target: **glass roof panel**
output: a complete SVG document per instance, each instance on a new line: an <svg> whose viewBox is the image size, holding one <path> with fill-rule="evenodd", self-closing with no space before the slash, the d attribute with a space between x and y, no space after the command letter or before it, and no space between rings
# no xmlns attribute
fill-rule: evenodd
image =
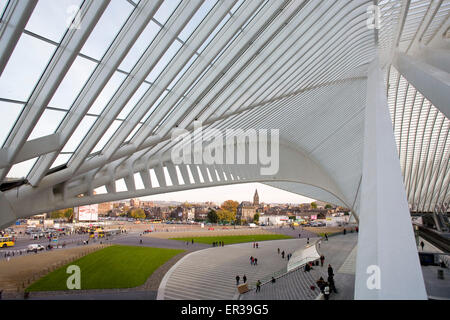
<svg viewBox="0 0 450 320"><path fill-rule="evenodd" d="M100 115L99 114L103 111L107 104L113 96L114 94L125 79L126 75L122 73L116 71L110 79L87 113Z"/></svg>
<svg viewBox="0 0 450 320"><path fill-rule="evenodd" d="M182 0L165 0L158 10L155 14L154 17L157 21L163 25L164 25L175 10L181 1Z"/></svg>
<svg viewBox="0 0 450 320"><path fill-rule="evenodd" d="M49 103L49 106L58 108L69 109L94 70L97 65L96 63L84 58L78 56L75 60L54 95L52 99Z"/></svg>
<svg viewBox="0 0 450 320"><path fill-rule="evenodd" d="M30 159L13 165L7 175L7 178L15 179L28 177L27 176L28 174L34 165L38 158L37 156L36 158Z"/></svg>
<svg viewBox="0 0 450 320"><path fill-rule="evenodd" d="M61 154L57 156L57 157L51 166L51 168L53 168L67 163L72 155L73 154Z"/></svg>
<svg viewBox="0 0 450 320"><path fill-rule="evenodd" d="M53 134L56 130L67 112L49 109L46 109L43 113L40 118L29 137L28 140L32 140L48 135Z"/></svg>
<svg viewBox="0 0 450 320"><path fill-rule="evenodd" d="M86 42L81 51L80 52L100 61L101 59L109 47L134 8L130 3L124 0L115 0L111 1Z"/></svg>
<svg viewBox="0 0 450 320"><path fill-rule="evenodd" d="M149 88L150 86L149 84L144 82L141 85L128 102L122 110L118 117L120 119L125 119L133 109L136 105L138 102Z"/></svg>
<svg viewBox="0 0 450 320"><path fill-rule="evenodd" d="M245 0L239 0L231 9L230 11L233 15L237 10L240 6L241 6L244 1Z"/></svg>
<svg viewBox="0 0 450 320"><path fill-rule="evenodd" d="M6 140L17 119L22 111L24 104L13 103L2 101L0 101L0 110L1 114L0 121L0 146L2 146Z"/></svg>
<svg viewBox="0 0 450 320"><path fill-rule="evenodd" d="M66 144L63 149L62 152L74 152L80 143L84 138L94 123L96 121L97 117L91 116L85 116L80 123Z"/></svg>
<svg viewBox="0 0 450 320"><path fill-rule="evenodd" d="M97 144L91 152L92 153L94 153L102 150L103 148L110 139L112 137L119 127L121 125L122 121L115 120L103 135Z"/></svg>
<svg viewBox="0 0 450 320"><path fill-rule="evenodd" d="M157 23L151 21L144 30L136 41L123 61L119 67L119 69L130 72L139 59L161 29Z"/></svg>
<svg viewBox="0 0 450 320"><path fill-rule="evenodd" d="M8 2L8 0L0 0L0 17L2 17L4 10L5 9Z"/></svg>
<svg viewBox="0 0 450 320"><path fill-rule="evenodd" d="M125 142L127 142L131 140L139 129L141 128L142 124L140 123L138 123L131 132L125 140Z"/></svg>
<svg viewBox="0 0 450 320"><path fill-rule="evenodd" d="M152 70L146 79L148 81L152 83L158 78L164 69L179 50L181 48L182 44L178 41L174 41Z"/></svg>
<svg viewBox="0 0 450 320"><path fill-rule="evenodd" d="M81 0L39 0L27 24L25 29L32 32L56 42L60 42L65 32L72 22L75 16L79 12L79 8L82 2Z"/></svg>
<svg viewBox="0 0 450 320"><path fill-rule="evenodd" d="M221 29L231 17L230 13L229 15L228 13L222 20L219 24L214 30L203 43L198 50L199 53L201 53L207 46Z"/></svg>
<svg viewBox="0 0 450 320"><path fill-rule="evenodd" d="M191 35L211 10L217 2L217 0L206 0L193 16L188 23L184 28L179 35L180 39L185 42Z"/></svg>
<svg viewBox="0 0 450 320"><path fill-rule="evenodd" d="M22 34L0 78L0 97L5 98L22 101L27 101L39 79L46 67L56 48L56 46L28 35Z"/></svg>
<svg viewBox="0 0 450 320"><path fill-rule="evenodd" d="M189 68L194 62L197 59L198 55L196 54L194 54L191 58L185 65L183 68L169 85L166 89L171 90L173 87L178 81L186 72Z"/></svg>

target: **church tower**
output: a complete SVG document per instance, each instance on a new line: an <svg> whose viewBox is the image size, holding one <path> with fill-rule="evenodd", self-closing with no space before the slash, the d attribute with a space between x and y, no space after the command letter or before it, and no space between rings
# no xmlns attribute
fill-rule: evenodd
<svg viewBox="0 0 450 320"><path fill-rule="evenodd" d="M256 188L253 200L253 205L255 206L259 206L259 196L257 190Z"/></svg>

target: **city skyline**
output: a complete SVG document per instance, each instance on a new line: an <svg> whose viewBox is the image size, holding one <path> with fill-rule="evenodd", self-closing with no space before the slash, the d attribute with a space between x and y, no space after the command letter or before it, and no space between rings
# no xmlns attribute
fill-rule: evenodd
<svg viewBox="0 0 450 320"><path fill-rule="evenodd" d="M213 202L220 204L227 200L234 200L239 202L246 201L252 201L255 190L256 188L258 191L260 202L269 203L309 203L317 200L300 195L262 184L260 183L244 183L233 185L201 188L197 189L174 192L149 196L139 197L140 200L145 201L162 201L193 202Z"/></svg>

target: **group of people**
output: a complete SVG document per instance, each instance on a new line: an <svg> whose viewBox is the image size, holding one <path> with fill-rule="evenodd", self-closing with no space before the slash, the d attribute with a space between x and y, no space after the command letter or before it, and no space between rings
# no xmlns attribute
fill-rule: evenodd
<svg viewBox="0 0 450 320"><path fill-rule="evenodd" d="M235 279L236 279L236 285L239 285L240 283L240 277L238 274ZM247 278L245 274L244 275L242 279L244 284L247 282Z"/></svg>
<svg viewBox="0 0 450 320"><path fill-rule="evenodd" d="M281 254L282 259L285 259L285 255L288 261L289 261L292 256L292 253L288 253L287 256L284 250L282 251L281 252L280 248L278 248L277 251L279 255Z"/></svg>
<svg viewBox="0 0 450 320"><path fill-rule="evenodd" d="M256 242L253 243L253 248L259 249L257 248L259 248L259 244Z"/></svg>
<svg viewBox="0 0 450 320"><path fill-rule="evenodd" d="M323 293L325 300L329 300L329 299L331 292L337 293L337 290L335 286L334 279L334 274L333 269L329 263L328 268L328 277L326 282L321 276L319 279L316 283L322 293Z"/></svg>
<svg viewBox="0 0 450 320"><path fill-rule="evenodd" d="M259 260L255 257L251 256L250 259L250 261L251 265L256 266L258 261Z"/></svg>
<svg viewBox="0 0 450 320"><path fill-rule="evenodd" d="M224 241L216 241L212 243L212 246L215 247L223 247L224 245Z"/></svg>

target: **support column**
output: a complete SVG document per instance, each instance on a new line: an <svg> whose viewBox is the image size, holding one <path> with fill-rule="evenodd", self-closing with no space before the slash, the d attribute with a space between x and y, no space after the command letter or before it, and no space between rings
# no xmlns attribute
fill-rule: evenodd
<svg viewBox="0 0 450 320"><path fill-rule="evenodd" d="M425 287L414 236L396 145L393 132L383 80L383 75L377 59L369 68L365 120L363 166L363 174L361 186L358 245L356 268L355 299L427 299Z"/></svg>

